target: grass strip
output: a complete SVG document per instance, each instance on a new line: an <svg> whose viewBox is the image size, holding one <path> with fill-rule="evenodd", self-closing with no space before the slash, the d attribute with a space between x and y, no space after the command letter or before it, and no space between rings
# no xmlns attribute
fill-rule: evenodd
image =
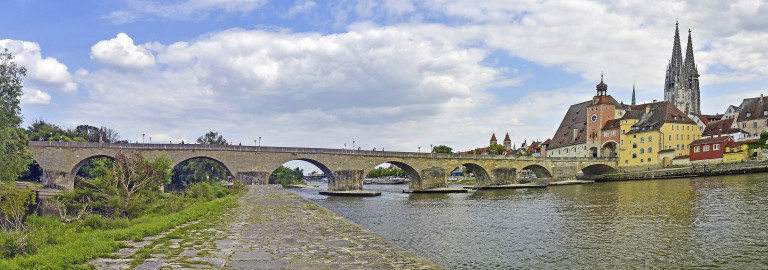
<svg viewBox="0 0 768 270"><path fill-rule="evenodd" d="M139 241L144 237L158 234L171 229L177 226L200 218L206 215L218 215L237 205L236 200L245 193L239 192L214 200L192 205L182 211L161 216L155 215L148 215L131 220L128 227L119 229L103 230L90 230L78 222L56 226L44 226L39 233L56 234L48 237L56 237L56 244L44 246L34 255L16 257L9 260L0 260L0 269L87 269L92 267L81 265L95 258L102 257L108 257L122 246L118 241L129 240Z"/></svg>

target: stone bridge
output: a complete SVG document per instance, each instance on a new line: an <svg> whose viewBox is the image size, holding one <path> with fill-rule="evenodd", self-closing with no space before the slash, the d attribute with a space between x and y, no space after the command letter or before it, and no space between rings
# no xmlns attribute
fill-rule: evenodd
<svg viewBox="0 0 768 270"><path fill-rule="evenodd" d="M328 191L363 190L362 180L368 172L383 163L391 163L404 170L411 180L410 190L423 190L447 187L447 178L454 169L462 165L475 174L479 186L488 186L510 184L515 182L518 172L522 170L532 170L540 181L555 181L575 179L580 171L587 177L616 172L617 164L616 159L600 158L557 158L517 157L498 155L470 155L359 150L310 148L209 145L183 144L121 144L34 141L29 144L35 160L43 170L41 181L46 188L74 189L74 175L91 159L101 157L113 157L119 152L127 153L138 152L148 158L153 158L164 155L170 159L174 167L184 161L194 158L208 158L216 161L222 165L236 178L247 184L266 184L273 171L286 162L296 160L306 161L318 167L328 178Z"/></svg>

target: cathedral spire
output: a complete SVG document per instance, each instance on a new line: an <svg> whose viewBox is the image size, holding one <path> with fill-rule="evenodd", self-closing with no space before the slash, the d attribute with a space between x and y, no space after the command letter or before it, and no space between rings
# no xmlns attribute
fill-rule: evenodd
<svg viewBox="0 0 768 270"><path fill-rule="evenodd" d="M685 66L684 66L689 75L698 75L698 74L694 59L692 41L691 34L691 30L689 29L689 33L688 37L686 53L685 60Z"/></svg>
<svg viewBox="0 0 768 270"><path fill-rule="evenodd" d="M633 88L632 95L631 106L636 106L636 100L635 89L635 85L633 82Z"/></svg>
<svg viewBox="0 0 768 270"><path fill-rule="evenodd" d="M676 26L674 40L673 50L671 62L670 64L673 66L680 67L682 64L683 59L682 58L681 44L680 40L678 22L676 22Z"/></svg>

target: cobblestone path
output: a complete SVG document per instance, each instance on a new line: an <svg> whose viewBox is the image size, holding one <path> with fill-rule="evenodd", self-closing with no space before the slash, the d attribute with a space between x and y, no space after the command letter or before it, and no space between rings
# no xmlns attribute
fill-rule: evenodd
<svg viewBox="0 0 768 270"><path fill-rule="evenodd" d="M381 237L277 185L250 186L250 191L239 200L239 206L219 217L188 225L162 238L150 251L151 257L134 269L178 269L182 268L203 269L408 269L441 269L441 267L388 242Z"/></svg>

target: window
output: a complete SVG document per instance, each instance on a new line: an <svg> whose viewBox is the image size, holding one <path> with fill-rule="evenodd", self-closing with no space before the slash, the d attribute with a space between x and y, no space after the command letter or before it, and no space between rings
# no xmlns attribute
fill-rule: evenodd
<svg viewBox="0 0 768 270"><path fill-rule="evenodd" d="M669 139L671 142L672 138L671 135L669 135Z"/></svg>
<svg viewBox="0 0 768 270"><path fill-rule="evenodd" d="M689 134L687 137L688 141L689 140L691 139Z"/></svg>
<svg viewBox="0 0 768 270"><path fill-rule="evenodd" d="M604 132L604 137L608 137L609 136L609 132L605 131L607 132Z"/></svg>
<svg viewBox="0 0 768 270"><path fill-rule="evenodd" d="M637 136L638 135L633 135L633 138L636 138Z"/></svg>
<svg viewBox="0 0 768 270"><path fill-rule="evenodd" d="M651 162L651 158L648 158L647 161L650 162Z"/></svg>
<svg viewBox="0 0 768 270"><path fill-rule="evenodd" d="M640 154L643 154L644 153L644 149L642 147L640 150Z"/></svg>
<svg viewBox="0 0 768 270"><path fill-rule="evenodd" d="M611 131L611 136L615 136L616 135L616 131L614 130L615 131Z"/></svg>
<svg viewBox="0 0 768 270"><path fill-rule="evenodd" d="M635 142L633 145L633 148L637 148L637 144Z"/></svg>
<svg viewBox="0 0 768 270"><path fill-rule="evenodd" d="M625 132L626 131L622 130L621 129L620 134L624 135L622 134L625 134Z"/></svg>
<svg viewBox="0 0 768 270"><path fill-rule="evenodd" d="M621 145L623 145L623 140L619 141L621 142Z"/></svg>
<svg viewBox="0 0 768 270"><path fill-rule="evenodd" d="M718 150L721 148L719 146L721 145L718 144L713 144L713 150Z"/></svg>
<svg viewBox="0 0 768 270"><path fill-rule="evenodd" d="M768 116L768 110L764 110L763 113L764 116Z"/></svg>
<svg viewBox="0 0 768 270"><path fill-rule="evenodd" d="M757 121L755 122L753 122L753 128L757 128L758 124Z"/></svg>
<svg viewBox="0 0 768 270"><path fill-rule="evenodd" d="M637 154L635 153L634 154L633 152L632 157L634 160L637 156Z"/></svg>
<svg viewBox="0 0 768 270"><path fill-rule="evenodd" d="M680 150L680 145L678 145L680 144L676 145L676 150Z"/></svg>
<svg viewBox="0 0 768 270"><path fill-rule="evenodd" d="M647 151L648 153L652 153L652 147L649 147Z"/></svg>
<svg viewBox="0 0 768 270"><path fill-rule="evenodd" d="M710 148L709 145L704 145L703 148L704 153L705 152L709 151Z"/></svg>
<svg viewBox="0 0 768 270"><path fill-rule="evenodd" d="M640 159L641 164L644 160L642 159Z"/></svg>
<svg viewBox="0 0 768 270"><path fill-rule="evenodd" d="M628 162L628 160L625 160L625 164L629 163Z"/></svg>
<svg viewBox="0 0 768 270"><path fill-rule="evenodd" d="M746 128L746 123L742 123L742 128Z"/></svg>
<svg viewBox="0 0 768 270"><path fill-rule="evenodd" d="M696 153L700 152L700 146L695 146L694 149L694 153Z"/></svg>
<svg viewBox="0 0 768 270"><path fill-rule="evenodd" d="M646 142L645 141L643 137L639 138L641 139L640 142L642 143Z"/></svg>
<svg viewBox="0 0 768 270"><path fill-rule="evenodd" d="M679 134L676 134L676 139L679 140L680 138L679 139Z"/></svg>
<svg viewBox="0 0 768 270"><path fill-rule="evenodd" d="M652 136L649 136L648 138L648 142L652 142Z"/></svg>
<svg viewBox="0 0 768 270"><path fill-rule="evenodd" d="M747 117L750 117L751 116L751 112L747 112Z"/></svg>

